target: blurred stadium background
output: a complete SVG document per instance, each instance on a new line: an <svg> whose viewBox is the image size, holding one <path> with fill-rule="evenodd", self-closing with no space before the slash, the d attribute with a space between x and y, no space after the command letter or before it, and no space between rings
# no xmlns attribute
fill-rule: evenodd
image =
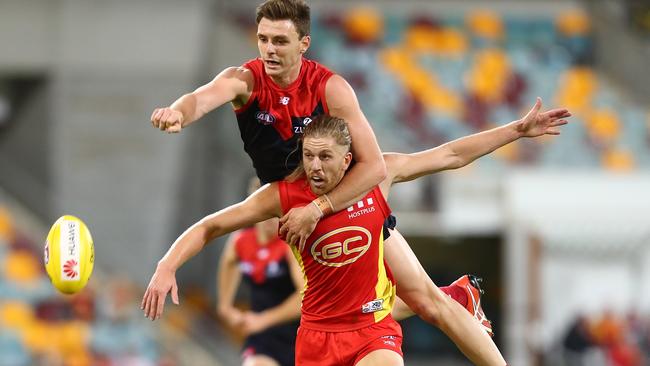
<svg viewBox="0 0 650 366"><path fill-rule="evenodd" d="M484 309L495 325L497 342L511 365L649 365L650 357L650 96L650 6L647 1L496 0L492 1L313 1L312 48L308 54L341 74L351 82L384 150L412 152L519 118L540 95L547 107L568 106L575 115L560 137L515 143L460 171L440 174L398 187L390 200L401 230L434 280L445 285L467 271L485 277ZM242 148L232 111L223 107L179 135L163 135L149 126L150 111L209 80L222 69L256 56L254 10L257 1L173 0L0 0L0 365L238 365L238 335L224 329L215 317L215 272L222 239L187 264L178 274L182 306L169 306L162 322L148 323L139 310L140 297L160 257L182 230L197 219L242 198L252 170ZM48 225L65 212L81 217L92 230L96 247L97 269L86 290L74 296L57 295L51 287L42 267L42 247ZM406 364L467 365L467 361L441 333L415 318L404 322Z"/></svg>

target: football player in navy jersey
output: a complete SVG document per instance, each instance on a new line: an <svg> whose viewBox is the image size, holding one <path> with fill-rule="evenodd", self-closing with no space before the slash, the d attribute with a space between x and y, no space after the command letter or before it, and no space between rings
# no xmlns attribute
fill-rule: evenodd
<svg viewBox="0 0 650 366"><path fill-rule="evenodd" d="M304 282L300 268L294 258L288 245L277 236L278 218L273 218L232 234L225 246L220 259L217 282L218 304L217 309L219 317L233 329L241 333L246 337L242 350L243 366L294 366L295 341L300 315L300 291L303 287ZM242 311L234 306L235 296L242 277L250 289L250 310ZM251 184L249 193L253 193L260 185L256 178Z"/></svg>

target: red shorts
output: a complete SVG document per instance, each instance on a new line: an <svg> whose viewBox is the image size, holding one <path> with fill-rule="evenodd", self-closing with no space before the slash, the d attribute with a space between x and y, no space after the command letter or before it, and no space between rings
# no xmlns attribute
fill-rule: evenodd
<svg viewBox="0 0 650 366"><path fill-rule="evenodd" d="M400 325L389 315L381 321L368 327L346 332L326 332L307 329L301 326L298 330L296 342L296 365L305 366L327 366L354 365L371 352L382 349L391 350L403 356L401 349L402 343L402 333Z"/></svg>

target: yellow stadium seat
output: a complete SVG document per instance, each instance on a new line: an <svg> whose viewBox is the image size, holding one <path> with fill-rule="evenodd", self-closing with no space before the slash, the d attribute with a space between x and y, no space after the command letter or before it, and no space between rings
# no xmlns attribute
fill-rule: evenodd
<svg viewBox="0 0 650 366"><path fill-rule="evenodd" d="M624 150L616 149L609 149L603 153L602 158L602 166L608 170L619 172L628 172L634 170L635 166L635 161L633 155L629 152Z"/></svg>
<svg viewBox="0 0 650 366"><path fill-rule="evenodd" d="M577 10L567 12L563 12L556 18L556 26L560 34L570 37L573 36L582 36L587 34L591 28L591 22L589 16L583 11Z"/></svg>
<svg viewBox="0 0 650 366"><path fill-rule="evenodd" d="M19 330L24 329L34 322L34 313L32 308L29 304L19 301L10 301L8 302L0 303L0 320L1 328L5 328Z"/></svg>
<svg viewBox="0 0 650 366"><path fill-rule="evenodd" d="M383 36L384 28L383 16L377 9L370 7L358 7L346 12L343 22L344 29L348 37L352 40L360 42L368 43L380 41Z"/></svg>
<svg viewBox="0 0 650 366"><path fill-rule="evenodd" d="M31 283L37 280L41 277L41 265L32 253L22 250L9 253L6 258L3 268L5 277L10 281L14 281L23 284Z"/></svg>
<svg viewBox="0 0 650 366"><path fill-rule="evenodd" d="M4 207L0 205L0 244L4 243L8 243L12 241L14 237L14 232L13 221L11 216L8 210Z"/></svg>
<svg viewBox="0 0 650 366"><path fill-rule="evenodd" d="M469 14L466 20L468 26L472 33L481 37L492 40L500 40L504 35L504 27L500 15L494 12L485 10L476 11Z"/></svg>

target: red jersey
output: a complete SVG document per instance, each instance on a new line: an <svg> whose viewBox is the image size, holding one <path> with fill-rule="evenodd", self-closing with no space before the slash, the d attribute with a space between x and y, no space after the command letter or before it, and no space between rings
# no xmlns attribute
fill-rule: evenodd
<svg viewBox="0 0 650 366"><path fill-rule="evenodd" d="M239 262L239 266L244 278L249 284L251 291L251 306L253 311L260 312L280 304L288 297L294 293L295 289L287 261L288 244L276 237L265 245L259 244L254 227L237 232L234 241L234 249Z"/></svg>
<svg viewBox="0 0 650 366"><path fill-rule="evenodd" d="M245 150L251 158L258 177L264 183L281 180L294 170L300 161L300 153L297 149L297 142L305 127L315 116L329 113L325 98L325 85L333 73L325 67L314 61L303 58L300 72L298 78L286 88L279 87L266 73L262 59L256 59L246 62L243 67L250 70L254 78L254 88L247 103L235 111Z"/></svg>
<svg viewBox="0 0 650 366"><path fill-rule="evenodd" d="M359 202L347 209L321 219L301 252L298 248L292 247L293 252L303 271L306 280L302 304L301 326L308 329L329 332L350 331L367 327L380 321L390 314L395 298L395 287L392 275L384 262L383 251L383 224L390 210L379 188L376 187ZM311 190L306 180L300 179L294 182L279 181L279 189L282 209L285 214L292 208L306 205L317 197Z"/></svg>

